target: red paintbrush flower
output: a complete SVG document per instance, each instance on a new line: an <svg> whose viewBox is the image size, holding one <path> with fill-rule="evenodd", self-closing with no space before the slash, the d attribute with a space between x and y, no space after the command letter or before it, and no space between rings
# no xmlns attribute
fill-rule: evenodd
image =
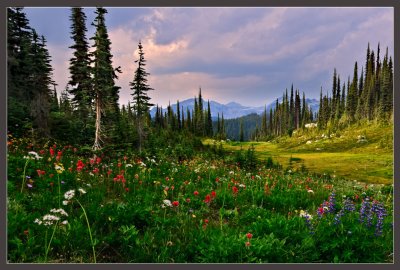
<svg viewBox="0 0 400 270"><path fill-rule="evenodd" d="M178 207L179 206L179 202L178 201L174 201L172 202L173 206Z"/></svg>

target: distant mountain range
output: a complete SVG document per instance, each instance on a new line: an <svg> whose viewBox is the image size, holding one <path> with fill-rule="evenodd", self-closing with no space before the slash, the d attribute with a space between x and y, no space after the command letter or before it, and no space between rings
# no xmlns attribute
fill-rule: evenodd
<svg viewBox="0 0 400 270"><path fill-rule="evenodd" d="M254 113L261 115L264 111L264 106L256 107L244 106L236 102L231 102L226 104L222 104L215 101L210 101L211 116L215 120L219 114L221 116L223 112L224 119L231 119L240 117L248 115ZM184 113L186 118L186 111L188 107L191 112L194 108L194 97L180 102L180 106ZM316 99L306 99L306 103L311 107L314 113L318 111L319 107L319 101ZM269 114L270 108L274 109L276 104L276 100L266 106L267 112ZM156 112L156 108L154 106L150 111L151 116L154 117ZM207 101L203 99L203 108L207 110ZM171 106L174 112L176 112L176 104L172 104ZM163 108L163 112L167 112L167 108ZM282 103L282 97L277 100Z"/></svg>

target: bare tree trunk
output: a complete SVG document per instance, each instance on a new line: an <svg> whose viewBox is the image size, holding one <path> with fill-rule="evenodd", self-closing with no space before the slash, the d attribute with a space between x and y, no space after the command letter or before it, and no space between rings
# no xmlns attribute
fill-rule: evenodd
<svg viewBox="0 0 400 270"><path fill-rule="evenodd" d="M101 140L101 107L100 103L99 94L97 94L96 103L96 117L95 128L96 126L95 135L95 139L93 147L93 150L100 150L101 148L100 142Z"/></svg>

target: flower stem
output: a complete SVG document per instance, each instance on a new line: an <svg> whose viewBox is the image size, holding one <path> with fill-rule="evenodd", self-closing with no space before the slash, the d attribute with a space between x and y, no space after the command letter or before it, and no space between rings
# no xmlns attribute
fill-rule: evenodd
<svg viewBox="0 0 400 270"><path fill-rule="evenodd" d="M58 220L54 227L53 232L47 247L45 253L45 262L47 262L47 257L50 247L52 241L55 233L56 227L57 229L58 222ZM46 240L47 238L47 229L46 231Z"/></svg>
<svg viewBox="0 0 400 270"><path fill-rule="evenodd" d="M23 175L23 179L21 189L21 193L23 192L24 184L25 186L26 174L26 169L29 162L29 159L27 159L24 167Z"/></svg>
<svg viewBox="0 0 400 270"><path fill-rule="evenodd" d="M84 208L81 203L80 203L78 199L76 199L76 200L81 207L83 211L86 221L87 225L90 238L92 247L93 255L93 259L95 264L96 262L96 256L95 251L94 244L93 240L90 226L86 212Z"/></svg>
<svg viewBox="0 0 400 270"><path fill-rule="evenodd" d="M59 204L59 208L61 208L61 184L59 174L57 174L58 180L58 196Z"/></svg>

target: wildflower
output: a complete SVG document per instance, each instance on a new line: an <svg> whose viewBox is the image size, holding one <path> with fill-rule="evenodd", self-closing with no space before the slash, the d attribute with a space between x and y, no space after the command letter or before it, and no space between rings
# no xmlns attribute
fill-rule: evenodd
<svg viewBox="0 0 400 270"><path fill-rule="evenodd" d="M209 222L208 218L207 220L206 218L204 221L205 224L208 224Z"/></svg>
<svg viewBox="0 0 400 270"><path fill-rule="evenodd" d="M56 164L55 165L55 169L58 174L60 174L65 170L62 164L60 163Z"/></svg>
<svg viewBox="0 0 400 270"><path fill-rule="evenodd" d="M58 151L56 158L57 162L58 161L61 159L62 153L61 151Z"/></svg>
<svg viewBox="0 0 400 270"><path fill-rule="evenodd" d="M129 188L127 186L125 189L126 192L129 192Z"/></svg>
<svg viewBox="0 0 400 270"><path fill-rule="evenodd" d="M210 203L211 199L211 196L210 195L206 195L205 199L204 200L205 203Z"/></svg>
<svg viewBox="0 0 400 270"><path fill-rule="evenodd" d="M68 205L69 201L65 200L61 203L64 205Z"/></svg>
<svg viewBox="0 0 400 270"><path fill-rule="evenodd" d="M65 225L69 223L67 222L69 221L65 220L60 223L63 225Z"/></svg>
<svg viewBox="0 0 400 270"><path fill-rule="evenodd" d="M34 159L38 160L42 158L43 157L41 157L35 152L34 151L31 151L27 153L35 158Z"/></svg>
<svg viewBox="0 0 400 270"><path fill-rule="evenodd" d="M179 206L179 202L178 201L174 201L173 203L172 201L173 206L178 207Z"/></svg>
<svg viewBox="0 0 400 270"><path fill-rule="evenodd" d="M253 235L251 233L247 233L246 236L248 239L252 239Z"/></svg>
<svg viewBox="0 0 400 270"><path fill-rule="evenodd" d="M42 223L42 221L36 218L34 222L35 223L39 225L43 224Z"/></svg>
<svg viewBox="0 0 400 270"><path fill-rule="evenodd" d="M96 164L97 164L101 163L101 159L102 158L98 157L96 159Z"/></svg>
<svg viewBox="0 0 400 270"><path fill-rule="evenodd" d="M376 215L378 220L377 221L375 232L375 236L380 236L383 232L383 221L385 216L387 216L386 210L383 205L383 204L376 201L374 201L372 207L371 212L374 212Z"/></svg>
<svg viewBox="0 0 400 270"><path fill-rule="evenodd" d="M198 191L194 191L194 193L192 193L196 196L200 194L199 193Z"/></svg>
<svg viewBox="0 0 400 270"><path fill-rule="evenodd" d="M313 226L311 222L312 219L312 215L308 214L306 211L302 210L300 212L300 217L303 217L305 220L305 222L308 228L309 228L310 234L314 234L314 230Z"/></svg>
<svg viewBox="0 0 400 270"><path fill-rule="evenodd" d="M216 193L217 192L213 191L212 190L211 195L214 199L216 197Z"/></svg>
<svg viewBox="0 0 400 270"><path fill-rule="evenodd" d="M234 195L236 195L238 192L238 188L235 186L233 186L232 189Z"/></svg>
<svg viewBox="0 0 400 270"><path fill-rule="evenodd" d="M83 169L84 165L84 163L80 160L78 160L77 165L77 171L79 172Z"/></svg>
<svg viewBox="0 0 400 270"><path fill-rule="evenodd" d="M50 212L52 213L56 213L54 214L58 213L64 216L68 216L68 215L65 211L64 209L60 208L58 209L51 209Z"/></svg>
<svg viewBox="0 0 400 270"><path fill-rule="evenodd" d="M131 167L133 167L133 165L131 164L126 164L125 166L126 168Z"/></svg>
<svg viewBox="0 0 400 270"><path fill-rule="evenodd" d="M75 195L75 190L70 190L68 191L64 194L64 198L67 200L71 200Z"/></svg>
<svg viewBox="0 0 400 270"><path fill-rule="evenodd" d="M80 188L78 190L81 194L85 194L86 192L84 189Z"/></svg>
<svg viewBox="0 0 400 270"><path fill-rule="evenodd" d="M251 244L248 240L245 244L246 247L249 247Z"/></svg>
<svg viewBox="0 0 400 270"><path fill-rule="evenodd" d="M366 225L367 227L371 226L372 218L371 208L371 204L368 197L366 197L362 202L360 210L360 217L359 219L360 223L365 223L363 222L367 221Z"/></svg>
<svg viewBox="0 0 400 270"><path fill-rule="evenodd" d="M186 198L186 202L189 203L190 203L191 199L190 201L190 198Z"/></svg>
<svg viewBox="0 0 400 270"><path fill-rule="evenodd" d="M51 157L55 156L54 155L54 150L55 149L51 148L49 150Z"/></svg>
<svg viewBox="0 0 400 270"><path fill-rule="evenodd" d="M30 188L34 187L33 186L32 184L27 183L27 187Z"/></svg>
<svg viewBox="0 0 400 270"><path fill-rule="evenodd" d="M43 221L56 221L60 220L60 218L54 215L50 215L48 214L43 217Z"/></svg>
<svg viewBox="0 0 400 270"><path fill-rule="evenodd" d="M170 200L164 199L166 200L163 200L164 205L171 207L172 207L172 204Z"/></svg>
<svg viewBox="0 0 400 270"><path fill-rule="evenodd" d="M95 168L94 170L93 168L93 173L96 174L100 173L99 172L99 168Z"/></svg>
<svg viewBox="0 0 400 270"><path fill-rule="evenodd" d="M307 192L310 193L314 193L314 191L310 189L309 188Z"/></svg>
<svg viewBox="0 0 400 270"><path fill-rule="evenodd" d="M45 174L45 171L43 171L39 169L37 171L39 177L40 177Z"/></svg>
<svg viewBox="0 0 400 270"><path fill-rule="evenodd" d="M319 207L317 211L317 216L318 214L319 218L323 218L322 217L324 213L324 207Z"/></svg>
<svg viewBox="0 0 400 270"><path fill-rule="evenodd" d="M333 190L329 198L329 208L328 212L331 213L333 213L335 210L336 199L335 198L336 195L334 191Z"/></svg>

